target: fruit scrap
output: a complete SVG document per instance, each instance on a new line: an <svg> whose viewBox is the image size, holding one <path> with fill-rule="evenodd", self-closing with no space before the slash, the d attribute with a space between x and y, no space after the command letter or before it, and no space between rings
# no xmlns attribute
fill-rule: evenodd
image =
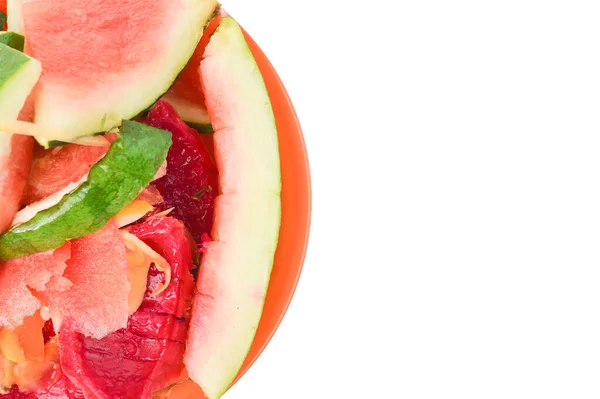
<svg viewBox="0 0 600 399"><path fill-rule="evenodd" d="M159 191L164 201L161 205L162 209L174 208L171 215L183 221L199 246L202 233L209 233L213 225L214 213L214 201L217 195L218 179L218 173L214 162L206 144L195 130L186 125L172 106L164 101L159 101L149 112L145 122L151 126L167 130L172 133L173 142L167 157L167 175L155 181L150 185Z"/></svg>
<svg viewBox="0 0 600 399"><path fill-rule="evenodd" d="M63 275L73 284L68 290L61 292L49 292L47 296L47 302L50 309L54 326L60 335L63 321L69 323L74 329L91 337L101 338L127 325L128 313L128 296L130 289L126 248L119 230L111 220L106 226L96 232L71 241L71 255Z"/></svg>
<svg viewBox="0 0 600 399"><path fill-rule="evenodd" d="M52 339L43 346L43 355L42 359L25 359L18 362L12 361L0 354L0 394L8 394L13 392L14 386L18 386L21 392L35 391L39 389L53 384L58 376L56 372L59 367L59 356L58 345L56 339Z"/></svg>
<svg viewBox="0 0 600 399"><path fill-rule="evenodd" d="M30 220L9 230L0 236L0 260L7 260L53 249L63 245L66 241L85 236L101 228L124 207L133 201L143 188L149 184L165 160L171 141L169 132L138 123L125 121L119 133L105 156L90 169L89 178L81 186L64 196L58 204L38 213Z"/></svg>
<svg viewBox="0 0 600 399"><path fill-rule="evenodd" d="M23 203L27 205L41 200L65 188L71 183L78 181L88 174L92 166L105 156L110 146L110 142L103 136L95 136L104 144L100 147L86 147L74 144L69 144L49 149L44 149L38 145L34 148L31 168L23 198Z"/></svg>
<svg viewBox="0 0 600 399"><path fill-rule="evenodd" d="M11 130L0 129L0 193L2 193L2 206L0 210L0 233L8 228L14 215L19 209L22 191L25 184L25 179L29 170L33 140L29 138L11 134ZM41 73L41 66L39 62L4 44L0 44L0 112L0 124L16 122L20 112L26 100L38 80Z"/></svg>
<svg viewBox="0 0 600 399"><path fill-rule="evenodd" d="M129 268L128 274L131 287L129 295L129 314L134 313L139 307L143 300L146 289L148 271L153 263L157 269L164 274L164 282L157 288L150 293L150 297L154 297L164 291L169 285L171 281L171 267L165 258L160 255L141 240L134 235L125 230L121 230L121 235L127 249L127 256Z"/></svg>
<svg viewBox="0 0 600 399"><path fill-rule="evenodd" d="M170 381L180 375L190 313L191 302L194 291L194 282L190 273L192 245L183 223L170 217L156 217L128 227L128 232L149 247L170 265L172 276L166 290L152 296L158 286L165 281L165 275L157 269L155 263L151 266L143 301L138 310L129 316L127 326L101 339L86 337L74 330L66 320L59 334L61 360L64 374L68 376L86 397L135 399L151 397L152 392L162 389ZM128 240L138 246L139 242L126 235Z"/></svg>
<svg viewBox="0 0 600 399"><path fill-rule="evenodd" d="M115 215L113 219L119 228L126 226L135 222L139 220L154 209L154 208L151 204L144 200L136 199L126 206L120 211Z"/></svg>
<svg viewBox="0 0 600 399"><path fill-rule="evenodd" d="M40 295L56 286L57 278L61 279L67 266L67 261L71 256L71 242L56 250L29 256L0 263L0 304L11 304L11 306L0 306L0 327L6 327L13 330L23 324L25 318L34 315L42 306Z"/></svg>

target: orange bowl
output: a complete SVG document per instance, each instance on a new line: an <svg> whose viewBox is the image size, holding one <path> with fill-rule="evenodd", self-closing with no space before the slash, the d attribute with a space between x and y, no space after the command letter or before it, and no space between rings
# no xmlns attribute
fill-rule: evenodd
<svg viewBox="0 0 600 399"><path fill-rule="evenodd" d="M299 122L293 106L285 88L274 68L262 51L250 36L244 31L245 37L262 73L272 104L278 130L282 180L282 219L279 240L272 274L262 317L250 351L235 381L237 382L253 364L268 344L282 320L288 308L299 280L307 248L310 227L311 211L311 190L309 164L304 140ZM198 386L190 381L173 387L169 397L180 399L203 399L204 395Z"/></svg>

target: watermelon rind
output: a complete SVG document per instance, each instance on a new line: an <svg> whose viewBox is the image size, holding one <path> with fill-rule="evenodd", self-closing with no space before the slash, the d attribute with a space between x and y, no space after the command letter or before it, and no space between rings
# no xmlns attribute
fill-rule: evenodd
<svg viewBox="0 0 600 399"><path fill-rule="evenodd" d="M105 76L95 71L90 78L94 88L70 87L70 80L51 80L50 75L43 76L35 103L35 123L53 130L61 130L71 138L80 137L108 131L120 125L123 120L131 119L150 106L167 91L192 55L202 35L204 27L213 14L218 5L217 0L180 0L172 3L173 8L169 22L170 29L157 31L152 37L139 37L140 43L146 40L152 40L161 46L160 57L149 53L149 61L136 67L135 71L108 68ZM71 50L60 41L36 50L35 37L36 25L28 20L29 13L50 12L56 12L50 0L12 0L9 4L9 13L13 13L9 20L9 30L25 33L26 41L25 52L39 58L44 64L44 58L38 51L43 51L46 56L60 57L63 52ZM105 26L109 27L117 21L122 24L123 19L109 13L97 13L93 16L106 20ZM80 58L86 60L94 59L97 49L93 48L85 48ZM90 7L79 1L73 1L79 7ZM62 8L69 4L67 0L58 2ZM40 144L48 146L46 139L39 139ZM104 26L96 19L93 26ZM119 13L119 7L115 6L115 13ZM54 23L50 18L48 24ZM76 34L86 33L82 30Z"/></svg>
<svg viewBox="0 0 600 399"><path fill-rule="evenodd" d="M22 27L23 23L22 22L21 11L20 7L22 2L27 0L7 0L7 26L9 31L18 33L22 34Z"/></svg>
<svg viewBox="0 0 600 399"><path fill-rule="evenodd" d="M2 31L4 32L0 32L0 43L19 51L23 51L24 47L24 38L21 34L14 32L8 32Z"/></svg>
<svg viewBox="0 0 600 399"><path fill-rule="evenodd" d="M205 107L177 97L169 93L167 93L161 98L168 102L178 113L182 119L190 126L202 133L213 133L213 129L211 125L209 114Z"/></svg>
<svg viewBox="0 0 600 399"><path fill-rule="evenodd" d="M0 262L58 248L67 241L88 235L100 229L125 206L135 199L142 189L150 183L165 160L171 144L171 134L164 130L158 129L136 122L124 121L122 128L105 156L90 169L88 179L71 192L63 196L58 204L39 212L32 218L23 224L17 225L0 235Z"/></svg>
<svg viewBox="0 0 600 399"><path fill-rule="evenodd" d="M219 399L227 390L239 372L250 349L261 318L277 246L281 219L281 177L277 129L269 96L262 75L237 23L232 17L224 17L210 40L200 67L207 107L214 130L215 156L219 172L219 195L216 200L214 227L211 234L213 241L207 244L200 268L185 361L191 379L199 385L209 399Z"/></svg>
<svg viewBox="0 0 600 399"><path fill-rule="evenodd" d="M36 60L4 44L0 44L0 120L12 120L16 119L24 103L38 79L41 72L41 64Z"/></svg>
<svg viewBox="0 0 600 399"><path fill-rule="evenodd" d="M0 44L0 122L4 121L9 122L16 120L28 96L38 80L41 73L41 64L36 60L4 44ZM0 131L0 159L7 155L10 147L11 137L11 131L4 132Z"/></svg>

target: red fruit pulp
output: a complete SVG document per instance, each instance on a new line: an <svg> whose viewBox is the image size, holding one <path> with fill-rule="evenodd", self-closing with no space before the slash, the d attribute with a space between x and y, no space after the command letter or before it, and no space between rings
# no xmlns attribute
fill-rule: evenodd
<svg viewBox="0 0 600 399"><path fill-rule="evenodd" d="M163 209L174 207L171 215L183 221L196 243L200 244L202 234L209 233L212 229L215 199L218 193L218 172L209 150L197 131L189 127L179 116L172 106L163 101L159 101L150 111L145 121L148 125L167 130L172 133L173 144L168 152L167 161L167 175L151 184L158 189L164 200Z"/></svg>
<svg viewBox="0 0 600 399"><path fill-rule="evenodd" d="M191 273L194 245L182 222L170 217L156 216L129 228L130 233L134 234L166 259L171 266L172 278L167 289L153 298L149 296L164 279L164 275L152 265L144 300L138 310L128 318L128 326L99 340L86 337L70 328L69 322L65 321L59 335L61 362L63 371L87 398L112 398L133 399L150 397L151 393L162 388L171 379L180 375L195 284Z"/></svg>
<svg viewBox="0 0 600 399"><path fill-rule="evenodd" d="M9 393L5 395L0 395L0 399L84 399L83 393L74 387L74 386L67 377L62 374L53 384L46 388L33 392L20 392L17 387L13 387Z"/></svg>

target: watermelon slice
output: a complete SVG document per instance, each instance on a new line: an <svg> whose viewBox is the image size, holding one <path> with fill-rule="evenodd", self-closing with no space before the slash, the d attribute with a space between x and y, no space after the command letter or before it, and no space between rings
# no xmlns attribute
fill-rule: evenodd
<svg viewBox="0 0 600 399"><path fill-rule="evenodd" d="M10 30L21 30L26 38L25 52L40 60L44 68L35 105L35 123L64 133L73 138L107 131L121 124L122 119L131 119L147 108L166 92L191 57L201 37L204 28L217 7L217 0L156 0L150 1L128 0L20 0L9 3Z"/></svg>
<svg viewBox="0 0 600 399"><path fill-rule="evenodd" d="M29 164L31 157L32 141L29 137L14 136L5 132L0 132L0 193L2 193L2 207L0 207L0 233L8 228L13 217L19 208L20 202L29 168ZM41 66L39 62L6 45L0 44L0 63L2 67L0 71L0 121L12 121L16 120L28 96L39 78L41 71Z"/></svg>
<svg viewBox="0 0 600 399"><path fill-rule="evenodd" d="M227 389L237 375L250 348L261 316L278 240L281 210L280 192L281 182L277 131L269 97L261 74L244 38L240 26L230 17L224 17L206 48L200 69L207 106L214 131L215 155L219 172L220 191L216 202L214 226L212 232L213 241L205 244L205 251L199 273L185 361L186 366L192 379L199 384L209 399L219 398Z"/></svg>
<svg viewBox="0 0 600 399"><path fill-rule="evenodd" d="M111 399L116 398L128 399L149 398L152 392L163 388L168 381L181 373L182 364L194 286L193 278L191 274L193 244L183 224L174 218L156 216L141 224L130 227L130 231L167 259L172 269L172 277L168 289L154 297L150 296L162 278L154 266L150 274L144 299L139 309L129 317L127 326L101 339L88 338L71 328L66 320L59 336L62 370L87 398Z"/></svg>

